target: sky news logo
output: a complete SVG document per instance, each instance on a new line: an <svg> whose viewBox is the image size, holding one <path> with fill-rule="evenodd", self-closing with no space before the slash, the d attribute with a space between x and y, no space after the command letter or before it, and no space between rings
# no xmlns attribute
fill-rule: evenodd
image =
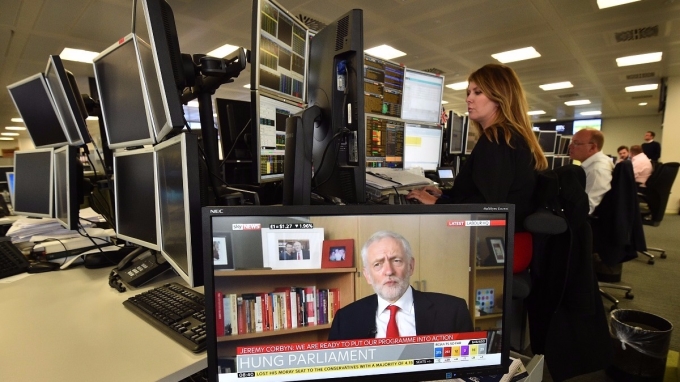
<svg viewBox="0 0 680 382"><path fill-rule="evenodd" d="M232 230L235 231L246 231L261 230L261 224L257 223L257 224L252 223L254 224L232 224Z"/></svg>

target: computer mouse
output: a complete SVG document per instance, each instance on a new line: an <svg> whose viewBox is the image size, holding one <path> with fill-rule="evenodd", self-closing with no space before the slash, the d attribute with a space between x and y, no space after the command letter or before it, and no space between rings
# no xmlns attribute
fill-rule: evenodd
<svg viewBox="0 0 680 382"><path fill-rule="evenodd" d="M27 271L29 273L40 273L58 270L60 265L58 263L50 262L38 262L34 263L31 263L28 268Z"/></svg>

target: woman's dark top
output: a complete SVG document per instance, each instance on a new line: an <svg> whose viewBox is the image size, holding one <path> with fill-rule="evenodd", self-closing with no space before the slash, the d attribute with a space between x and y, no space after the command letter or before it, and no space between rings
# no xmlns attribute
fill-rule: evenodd
<svg viewBox="0 0 680 382"><path fill-rule="evenodd" d="M519 134L513 133L511 138L512 148L506 143L501 131L499 131L499 143L494 142L482 134L469 157L465 162L454 182L452 189L445 191L443 196L438 199L436 203L506 203L515 204L515 231L524 231L522 223L527 216L535 211L533 196L536 180L533 155L525 141Z"/></svg>

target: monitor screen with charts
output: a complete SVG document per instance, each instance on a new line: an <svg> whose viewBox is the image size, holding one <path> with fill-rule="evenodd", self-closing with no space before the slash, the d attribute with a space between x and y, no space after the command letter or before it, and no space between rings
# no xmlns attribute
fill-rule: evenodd
<svg viewBox="0 0 680 382"><path fill-rule="evenodd" d="M414 205L364 205L350 206L204 207L202 216L204 259L206 302L209 380L237 381L246 376L255 381L333 381L348 377L360 381L425 381L505 373L508 364L509 344L508 315L501 307L509 305L513 255L514 209L513 205L443 205L437 209ZM392 244L405 265L396 276L401 284L387 291L377 287L378 293L388 299L411 301L413 309L420 310L423 299L428 300L432 311L422 315L437 315L437 322L399 326L399 334L386 329L386 322L376 319L378 300L369 280L379 286L381 261L375 248ZM469 270L470 264L487 264L490 258L494 266L483 271L492 283L478 283ZM370 238L367 253L371 267L362 266L361 248ZM476 311L495 314L492 321L475 318ZM250 261L254 258L262 261L262 266L254 269ZM474 272L481 272L483 265L476 265ZM357 277L356 270L367 277Z"/></svg>

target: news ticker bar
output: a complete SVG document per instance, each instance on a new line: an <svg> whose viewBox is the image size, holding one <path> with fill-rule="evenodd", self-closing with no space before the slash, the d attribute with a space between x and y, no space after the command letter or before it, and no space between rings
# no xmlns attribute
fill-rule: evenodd
<svg viewBox="0 0 680 382"><path fill-rule="evenodd" d="M336 341L317 343L317 350L304 348L315 343L293 345L294 350L285 348L289 345L260 346L262 353L257 354L247 354L248 350L241 349L236 358L236 370L240 373L254 373L246 376L252 377L316 372L365 369L383 367L425 365L435 363L486 360L488 347L485 332L468 334L477 334L477 338L453 338L459 335L416 336L391 339L373 339L346 341ZM269 347L282 349L279 352L265 352Z"/></svg>

